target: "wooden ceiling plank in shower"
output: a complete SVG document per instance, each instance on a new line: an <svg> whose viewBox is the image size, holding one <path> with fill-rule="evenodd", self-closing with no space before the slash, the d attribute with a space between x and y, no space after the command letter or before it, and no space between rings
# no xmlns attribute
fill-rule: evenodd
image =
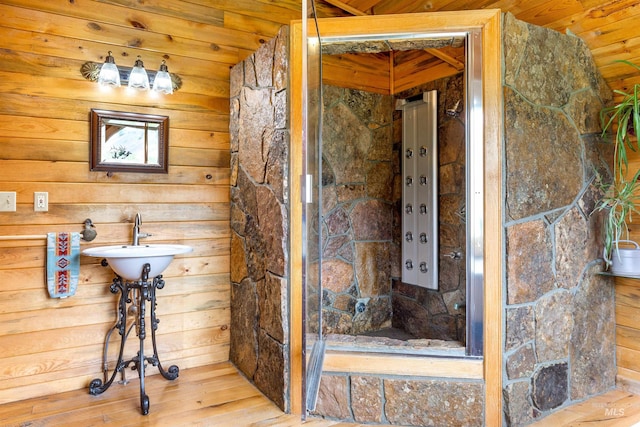
<svg viewBox="0 0 640 427"><path fill-rule="evenodd" d="M339 0L324 0L326 4L327 3L330 4L344 11L356 16L364 16L368 15L368 14L360 10L350 6L346 3L343 2Z"/></svg>
<svg viewBox="0 0 640 427"><path fill-rule="evenodd" d="M430 49L425 49L426 52L438 58L447 63L459 71L464 70L464 63L459 61L453 57L448 55L440 50L434 49L428 48Z"/></svg>

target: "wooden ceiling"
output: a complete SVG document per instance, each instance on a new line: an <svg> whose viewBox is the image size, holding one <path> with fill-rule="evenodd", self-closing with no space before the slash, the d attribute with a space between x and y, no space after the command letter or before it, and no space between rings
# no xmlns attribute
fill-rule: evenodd
<svg viewBox="0 0 640 427"><path fill-rule="evenodd" d="M370 14L374 15L496 8L506 12L511 12L520 20L552 29L565 33L569 32L583 39L588 45L603 76L612 89L627 90L635 83L640 83L640 73L631 67L613 61L620 59L630 60L640 65L640 2L635 0L448 0L316 0L316 8L320 17L342 16Z"/></svg>
<svg viewBox="0 0 640 427"><path fill-rule="evenodd" d="M422 84L457 74L465 69L465 37L452 35L423 38L387 38L379 40L336 41L329 43L325 41L322 45L324 74L323 72L323 83L385 94L398 94Z"/></svg>

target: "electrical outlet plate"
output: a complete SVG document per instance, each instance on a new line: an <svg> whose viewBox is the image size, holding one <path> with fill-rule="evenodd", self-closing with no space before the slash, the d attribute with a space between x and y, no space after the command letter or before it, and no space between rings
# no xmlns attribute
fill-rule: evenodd
<svg viewBox="0 0 640 427"><path fill-rule="evenodd" d="M16 212L16 192L0 192L0 212Z"/></svg>
<svg viewBox="0 0 640 427"><path fill-rule="evenodd" d="M47 212L48 210L48 193L46 192L34 192L34 211L37 212Z"/></svg>

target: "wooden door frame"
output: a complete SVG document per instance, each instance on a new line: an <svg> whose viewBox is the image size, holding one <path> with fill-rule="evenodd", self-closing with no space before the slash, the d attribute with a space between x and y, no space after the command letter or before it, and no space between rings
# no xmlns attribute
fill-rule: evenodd
<svg viewBox="0 0 640 427"><path fill-rule="evenodd" d="M323 37L339 37L402 33L455 32L477 29L481 32L483 49L482 66L484 126L484 342L483 372L485 385L485 426L502 425L502 380L503 292L503 243L502 210L503 202L502 143L503 139L502 72L501 11L497 9L483 10L352 17L318 19L318 26ZM300 20L291 23L290 42L290 155L290 280L290 408L293 413L302 413L303 358L302 243L302 207L301 180L303 168L303 68L303 26ZM309 26L315 31L315 24L310 22Z"/></svg>

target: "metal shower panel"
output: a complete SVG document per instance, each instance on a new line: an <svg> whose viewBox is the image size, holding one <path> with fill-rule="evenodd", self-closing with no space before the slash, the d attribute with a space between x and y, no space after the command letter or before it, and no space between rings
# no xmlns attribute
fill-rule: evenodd
<svg viewBox="0 0 640 427"><path fill-rule="evenodd" d="M407 102L403 101L399 109L403 109L403 137L402 166L403 180L402 203L402 281L430 289L438 290L438 164L437 141L437 91L424 92L422 100Z"/></svg>

